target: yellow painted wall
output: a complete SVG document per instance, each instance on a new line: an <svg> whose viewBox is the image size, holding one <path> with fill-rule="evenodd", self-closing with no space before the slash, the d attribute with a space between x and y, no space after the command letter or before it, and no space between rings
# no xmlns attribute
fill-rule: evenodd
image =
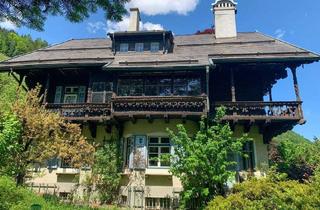
<svg viewBox="0 0 320 210"><path fill-rule="evenodd" d="M89 129L89 126L85 125L84 127L83 125L82 133L87 139L92 140L97 144L102 144L103 142L103 140L109 140L111 136L111 134L106 132L106 126L104 125L98 125L97 127L96 138L93 138Z"/></svg>
<svg viewBox="0 0 320 210"><path fill-rule="evenodd" d="M125 137L129 137L131 135L137 135L141 134L148 135L157 135L161 136L168 135L168 132L165 130L168 128L175 132L177 131L176 126L179 124L183 124L191 136L196 133L199 128L199 127L198 123L193 121L187 120L185 124L184 125L182 121L182 120L177 119L173 119L168 122L170 123L166 123L165 120L155 120L151 123L147 121L149 120L140 119L133 123L130 121L125 122L123 128L124 128L123 132L123 136Z"/></svg>
<svg viewBox="0 0 320 210"><path fill-rule="evenodd" d="M268 166L268 145L263 143L263 135L259 133L259 129L258 126L253 126L247 136L253 140L254 147L255 165L256 170L261 170L266 167ZM234 134L236 136L240 136L245 133L244 132L243 126L236 126Z"/></svg>

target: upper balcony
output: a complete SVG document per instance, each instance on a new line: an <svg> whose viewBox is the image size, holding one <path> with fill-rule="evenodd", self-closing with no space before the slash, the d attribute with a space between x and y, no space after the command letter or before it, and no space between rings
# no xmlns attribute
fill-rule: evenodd
<svg viewBox="0 0 320 210"><path fill-rule="evenodd" d="M146 118L150 119L155 118L172 118L176 117L181 118L191 117L199 119L208 113L207 98L206 96L194 96L196 97L188 96L147 96L149 97L141 96L127 97L113 96L112 98L104 103L92 103L70 104L47 104L46 107L51 110L58 113L67 119L73 121L106 121L115 118L119 119L138 118Z"/></svg>

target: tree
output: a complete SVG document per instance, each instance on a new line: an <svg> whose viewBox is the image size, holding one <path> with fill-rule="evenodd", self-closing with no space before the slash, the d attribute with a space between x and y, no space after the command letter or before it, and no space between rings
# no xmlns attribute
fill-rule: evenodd
<svg viewBox="0 0 320 210"><path fill-rule="evenodd" d="M121 177L121 167L122 165L119 141L119 138L117 130L114 125L112 131L111 138L96 152L95 159L95 163L93 167L93 175L98 193L99 193L99 199L102 203L111 204L115 202L118 197Z"/></svg>
<svg viewBox="0 0 320 210"><path fill-rule="evenodd" d="M11 21L19 26L21 25L29 27L33 29L39 30L43 30L44 23L48 15L58 15L65 16L69 20L73 22L79 22L89 17L90 13L95 13L98 9L102 9L105 13L105 17L110 20L120 21L122 19L122 15L126 13L124 5L129 0L60 0L2 0L0 3L0 19L6 19Z"/></svg>
<svg viewBox="0 0 320 210"><path fill-rule="evenodd" d="M241 154L243 143L248 140L245 136L238 138L234 137L229 125L229 124L220 122L225 112L221 109L218 109L215 118L212 123L206 123L203 119L200 124L200 129L193 138L189 137L186 130L183 125L177 125L178 131L176 134L169 130L170 137L174 145L174 155L171 156L172 164L170 171L181 180L183 186L182 199L182 208L189 209L203 209L210 200L217 195L225 195L225 184L235 173L231 169L237 162L229 159L230 155Z"/></svg>
<svg viewBox="0 0 320 210"><path fill-rule="evenodd" d="M309 178L313 175L315 171L320 165L320 156L318 155L320 152L320 141L316 139L312 142L293 132L294 131L290 131L275 138L274 139L271 145L269 154L272 165L276 165L278 172L286 173L290 179L297 180L303 182L310 179Z"/></svg>
<svg viewBox="0 0 320 210"><path fill-rule="evenodd" d="M9 125L0 127L0 133L3 138L0 143L9 142L17 147L5 153L0 153L1 158L5 157L6 162L1 164L1 171L11 171L10 175L15 177L18 185L23 184L25 175L27 174L27 169L35 163L42 163L47 160L54 157L58 157L70 163L73 167L78 168L84 165L92 165L93 159L94 147L87 142L85 138L81 134L81 130L79 125L66 122L59 115L46 110L44 106L42 106L38 97L40 90L39 86L28 92L25 98L19 99L14 103L12 110L13 119L12 122L5 120L4 122ZM12 132L12 130L21 131L19 132ZM18 124L14 119L18 119ZM4 134L9 133L8 136Z"/></svg>

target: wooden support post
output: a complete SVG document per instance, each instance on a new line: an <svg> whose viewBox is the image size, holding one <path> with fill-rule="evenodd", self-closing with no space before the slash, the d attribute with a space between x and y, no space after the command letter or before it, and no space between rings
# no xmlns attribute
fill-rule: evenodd
<svg viewBox="0 0 320 210"><path fill-rule="evenodd" d="M269 101L272 102L273 100L272 91L272 87L270 87L268 91L269 93Z"/></svg>
<svg viewBox="0 0 320 210"><path fill-rule="evenodd" d="M210 110L210 100L209 102L210 94L210 89L209 85L210 79L210 67L208 66L206 66L206 87L207 103L207 110L205 111L209 112Z"/></svg>
<svg viewBox="0 0 320 210"><path fill-rule="evenodd" d="M299 87L298 82L296 71L297 70L297 66L294 66L290 67L293 77L294 89L296 97L296 101L300 102L302 101L301 99ZM298 111L301 119L303 119L303 112L301 104L299 104L298 107Z"/></svg>
<svg viewBox="0 0 320 210"><path fill-rule="evenodd" d="M236 92L235 87L234 74L234 70L232 69L231 68L230 73L231 88L231 90L232 102L236 102Z"/></svg>
<svg viewBox="0 0 320 210"><path fill-rule="evenodd" d="M87 93L87 103L91 103L92 101L92 72L90 72L89 75L89 81Z"/></svg>
<svg viewBox="0 0 320 210"><path fill-rule="evenodd" d="M301 101L300 92L297 78L296 71L297 67L295 65L294 67L290 67L293 77L294 87L296 98L297 101Z"/></svg>
<svg viewBox="0 0 320 210"><path fill-rule="evenodd" d="M48 72L47 77L46 83L45 87L43 100L43 104L46 104L48 101L48 94L50 86L50 75Z"/></svg>

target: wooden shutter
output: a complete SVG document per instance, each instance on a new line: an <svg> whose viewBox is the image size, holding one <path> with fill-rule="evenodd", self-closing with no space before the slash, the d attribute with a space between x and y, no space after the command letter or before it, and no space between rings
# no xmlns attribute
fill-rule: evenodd
<svg viewBox="0 0 320 210"><path fill-rule="evenodd" d="M80 103L84 103L85 101L86 87L87 86L79 86L78 101L76 102Z"/></svg>
<svg viewBox="0 0 320 210"><path fill-rule="evenodd" d="M58 86L56 87L55 96L54 103L57 104L61 103L62 93L63 87L62 86Z"/></svg>
<svg viewBox="0 0 320 210"><path fill-rule="evenodd" d="M134 140L135 144L135 148L134 155L135 156L134 163L133 165L135 169L144 169L146 168L147 152L147 147L146 149L147 143L147 137L145 136L135 136Z"/></svg>

